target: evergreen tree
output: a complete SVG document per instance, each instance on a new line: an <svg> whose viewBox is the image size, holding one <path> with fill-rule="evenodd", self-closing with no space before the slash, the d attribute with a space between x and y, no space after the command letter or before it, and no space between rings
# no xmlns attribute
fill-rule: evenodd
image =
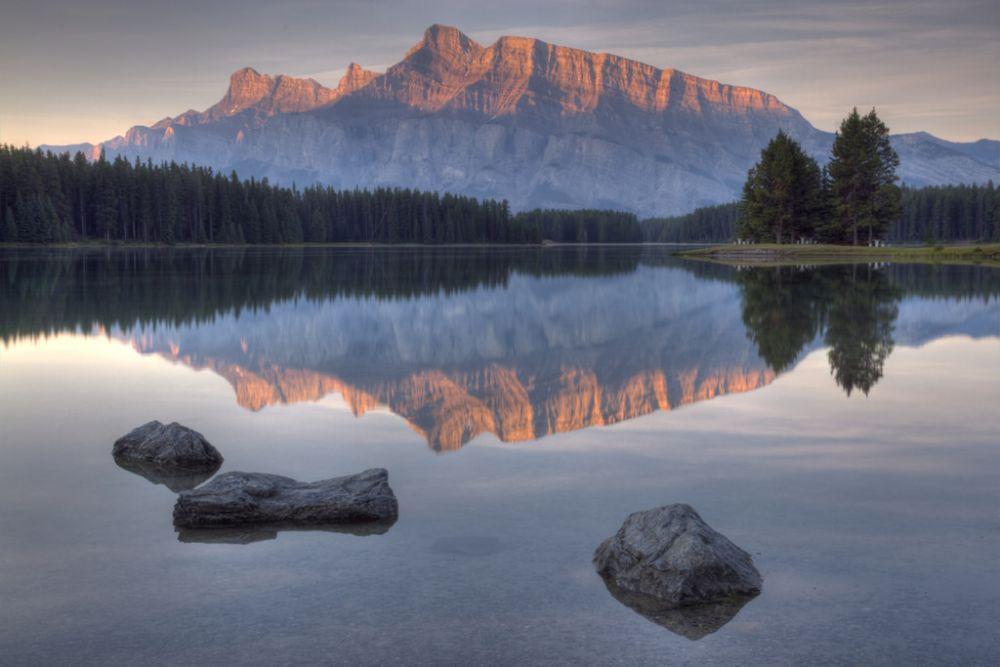
<svg viewBox="0 0 1000 667"><path fill-rule="evenodd" d="M0 228L0 241L12 243L18 241L18 229L13 211L9 205L5 210L2 228Z"/></svg>
<svg viewBox="0 0 1000 667"><path fill-rule="evenodd" d="M815 160L804 153L799 144L781 130L761 153L761 159L749 172L744 186L741 204L742 212L737 225L738 237L758 241L772 240L779 244L799 238L813 236L822 204L822 183L820 170Z"/></svg>
<svg viewBox="0 0 1000 667"><path fill-rule="evenodd" d="M900 216L900 192L895 183L897 179L895 172L900 160L890 144L888 128L878 117L874 109L862 118L855 108L842 123L833 143L831 160L828 166L830 181L832 214L828 224L823 231L824 239L833 242L849 242L857 245L862 240L868 243L884 237L890 225Z"/></svg>
<svg viewBox="0 0 1000 667"><path fill-rule="evenodd" d="M39 236L42 226L38 218L37 209L34 198L23 197L17 200L15 212L15 217L18 227L18 234L16 240L20 242L40 242Z"/></svg>
<svg viewBox="0 0 1000 667"><path fill-rule="evenodd" d="M986 185L960 185L932 186L916 189L904 186L900 188L900 215L889 227L885 237L892 242L921 243L964 241L1000 242L1000 191L989 181ZM654 242L725 242L735 237L740 204L734 203L700 208L686 215L667 218L648 219L642 222L645 239ZM844 242L842 238L830 239L828 226L823 226L818 233L825 240ZM833 214L828 212L832 202L819 219L829 221Z"/></svg>

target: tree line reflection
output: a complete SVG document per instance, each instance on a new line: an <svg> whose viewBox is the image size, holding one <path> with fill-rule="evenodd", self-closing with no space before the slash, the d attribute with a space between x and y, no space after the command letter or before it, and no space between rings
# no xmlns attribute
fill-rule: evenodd
<svg viewBox="0 0 1000 667"><path fill-rule="evenodd" d="M655 247L481 248L228 249L103 249L0 252L0 341L66 332L119 331L202 327L223 317L268 313L279 303L329 303L344 299L415 302L431 297L480 291L499 300L516 298L504 292L516 274L530 278L575 278L585 282L632 276L642 267L679 269L698 278L698 285L735 284L743 327L761 362L776 374L789 370L805 351L826 345L832 377L849 396L856 391L867 395L883 375L885 362L893 350L895 325L903 296L949 299L991 299L1000 294L1000 271L975 266L849 265L809 267L784 266L743 268L678 259ZM619 305L606 295L588 310L567 308L552 322L552 310L539 310L520 329L539 332L556 323L562 332L601 331L612 337L602 344L601 368L620 369L627 358L641 356L648 336L669 336L670 358L659 352L658 370L676 370L678 359L689 359L704 372L727 353L672 321L661 319L654 329L630 333L625 322L596 321ZM551 287L546 303L583 298L593 290L574 290L564 283ZM549 355L563 367L587 356L582 350L553 349ZM637 309L663 295L654 282L653 293L631 290L627 299ZM498 353L515 368L523 361L513 349ZM682 296L692 304L703 297L700 289ZM705 321L697 331L733 325ZM682 307L656 317L681 317ZM294 345L310 345L289 332ZM680 341L673 329L686 332Z"/></svg>

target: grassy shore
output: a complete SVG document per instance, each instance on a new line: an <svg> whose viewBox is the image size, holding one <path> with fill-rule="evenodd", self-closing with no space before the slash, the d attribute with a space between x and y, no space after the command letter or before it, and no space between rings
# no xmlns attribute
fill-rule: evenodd
<svg viewBox="0 0 1000 667"><path fill-rule="evenodd" d="M915 263L982 264L1000 267L1000 243L974 245L894 246L877 248L862 246L771 244L741 245L717 245L680 252L679 255L690 258L737 264L842 263L885 261L900 263Z"/></svg>

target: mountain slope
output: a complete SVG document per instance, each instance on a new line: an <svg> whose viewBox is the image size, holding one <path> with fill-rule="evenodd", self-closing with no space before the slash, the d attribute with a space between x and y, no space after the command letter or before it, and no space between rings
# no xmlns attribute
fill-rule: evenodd
<svg viewBox="0 0 1000 667"><path fill-rule="evenodd" d="M645 215L673 214L736 198L747 170L765 143L781 128L801 141L817 158L824 159L833 136L816 129L795 110L763 91L728 85L602 53L593 53L521 37L502 37L490 46L482 46L454 28L434 25L398 64L379 75L352 64L336 88L327 88L311 79L263 75L248 67L233 74L224 99L204 112L190 111L148 127L138 126L101 146L110 155L193 162L283 182L320 182L339 187L396 185L507 199L518 209L538 206L619 208ZM1000 142L954 144L921 133L896 137L904 180L915 185L951 182L978 182L1000 177Z"/></svg>

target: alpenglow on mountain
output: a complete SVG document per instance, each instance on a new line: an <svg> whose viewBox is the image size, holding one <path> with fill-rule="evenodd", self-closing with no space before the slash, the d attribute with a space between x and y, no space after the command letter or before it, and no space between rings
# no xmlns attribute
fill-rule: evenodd
<svg viewBox="0 0 1000 667"><path fill-rule="evenodd" d="M62 147L134 158L188 162L299 186L319 182L340 188L400 186L508 200L514 209L541 207L591 207L630 210L644 216L682 213L699 206L737 199L748 168L758 159L760 149L782 128L824 162L834 135L815 129L800 113L766 92L722 83L604 53L593 53L521 37L502 37L486 48L454 28L434 24L400 62L380 75L352 63L336 88L328 88L311 79L264 75L248 67L235 72L223 100L203 112L192 110L149 126L136 126L104 144ZM951 143L921 132L893 137L902 161L899 176L909 185L1000 181L1000 142Z"/></svg>

